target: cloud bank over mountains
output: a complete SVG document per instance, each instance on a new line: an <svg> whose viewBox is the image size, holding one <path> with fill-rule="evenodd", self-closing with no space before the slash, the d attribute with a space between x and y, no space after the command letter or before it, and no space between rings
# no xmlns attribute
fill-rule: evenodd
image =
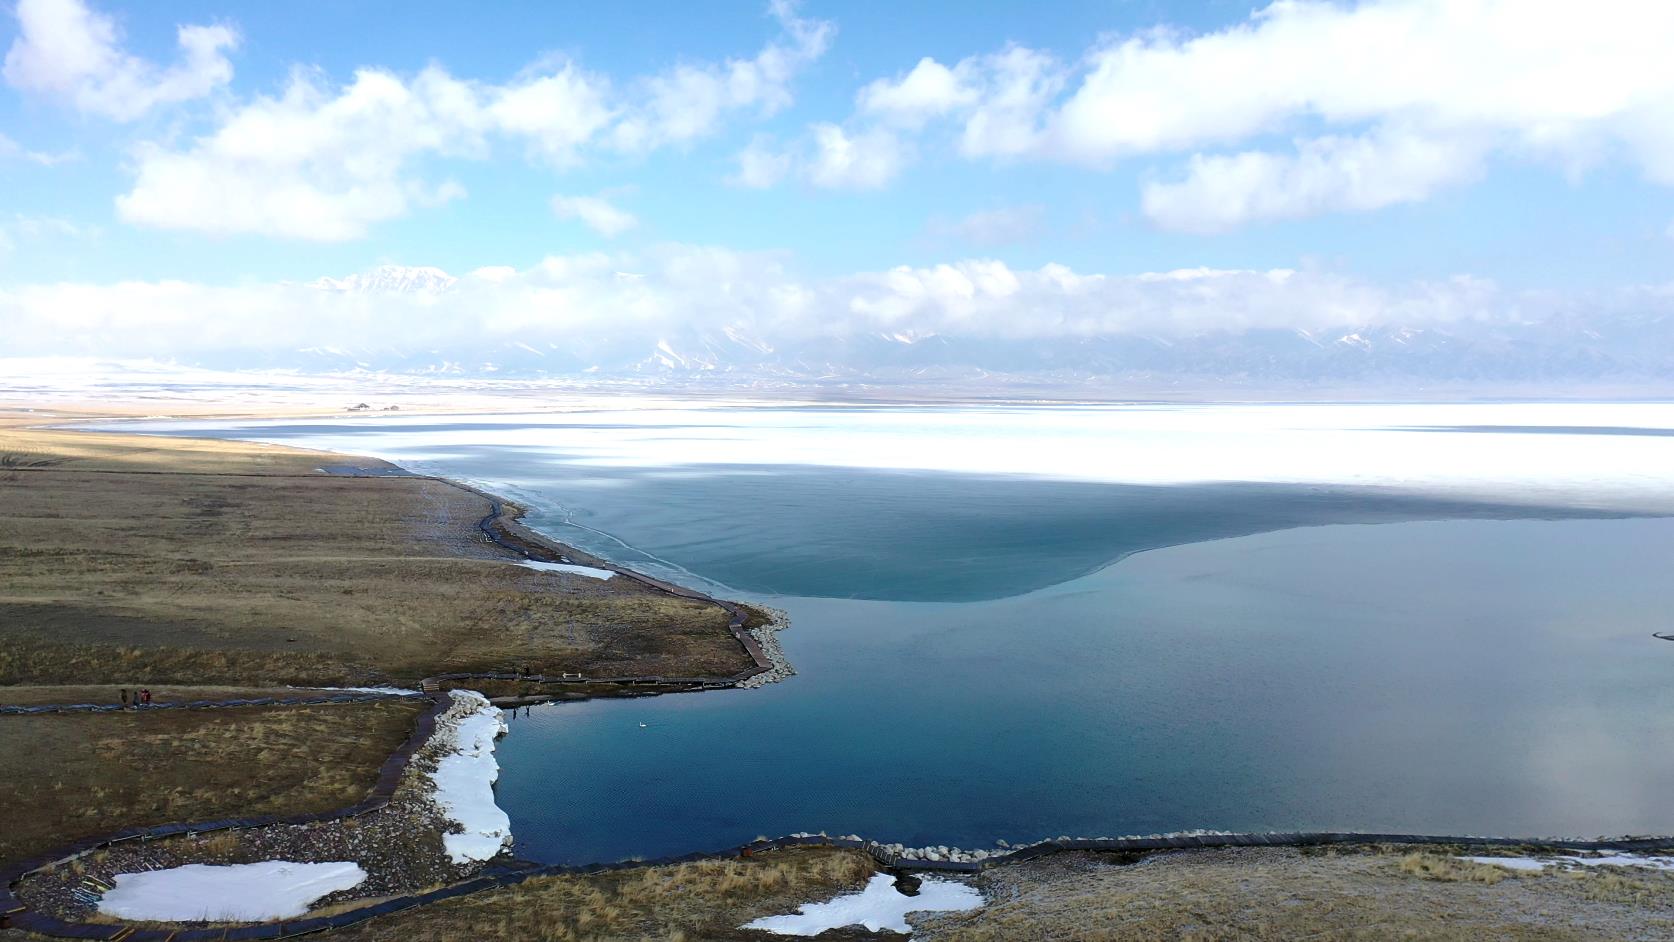
<svg viewBox="0 0 1674 942"><path fill-rule="evenodd" d="M1329 380L1400 388L1429 383L1617 385L1667 393L1674 366L1674 286L1632 288L1589 296L1520 292L1469 277L1389 289L1330 272L1197 269L1124 275L1078 273L1058 264L1025 271L984 259L819 279L800 278L781 256L666 245L651 252L553 256L530 268L488 267L455 276L440 269L390 266L345 277L251 286L152 282L0 288L0 319L10 326L0 356L48 355L163 358L207 367L571 377L709 378L720 384L746 385L768 379L802 382L887 382L924 378L1018 384L1147 381L1287 385Z"/></svg>

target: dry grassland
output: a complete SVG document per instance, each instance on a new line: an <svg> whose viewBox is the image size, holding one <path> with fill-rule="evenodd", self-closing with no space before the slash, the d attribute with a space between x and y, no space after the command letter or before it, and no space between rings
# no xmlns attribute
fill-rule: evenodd
<svg viewBox="0 0 1674 942"><path fill-rule="evenodd" d="M389 701L322 706L0 716L0 802L5 826L0 827L0 862L52 851L69 842L134 826L226 817L331 811L364 799L386 758L408 738L423 702Z"/></svg>
<svg viewBox="0 0 1674 942"><path fill-rule="evenodd" d="M361 942L439 942L462 939L559 942L578 940L656 940L674 942L771 938L759 932L741 932L736 927L758 917L793 911L803 903L863 885L875 868L870 858L859 852L796 847L747 859L709 861L590 875L535 878L519 886L480 893L373 920L333 933L334 937ZM850 933L847 937L870 938L866 933Z"/></svg>
<svg viewBox="0 0 1674 942"><path fill-rule="evenodd" d="M607 674L730 675L751 663L726 630L726 614L715 605L668 597L619 578L606 582L524 570L474 529L490 507L479 495L430 479L328 476L313 469L344 458L257 445L0 427L0 685L65 684L235 685L409 683L435 672L516 669Z"/></svg>
<svg viewBox="0 0 1674 942"><path fill-rule="evenodd" d="M973 942L1032 940L1179 940L1183 942L1287 942L1300 939L1560 942L1626 939L1674 939L1674 875L1639 871L1523 874L1452 859L1448 854L1408 848L1360 848L1310 853L1295 849L1263 848L1157 854L1125 867L1093 854L1063 854L989 872L980 879L991 901L977 912L915 916L916 939Z"/></svg>

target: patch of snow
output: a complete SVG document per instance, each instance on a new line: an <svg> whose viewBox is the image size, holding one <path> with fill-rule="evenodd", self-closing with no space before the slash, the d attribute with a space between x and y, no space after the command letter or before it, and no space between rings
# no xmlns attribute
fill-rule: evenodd
<svg viewBox="0 0 1674 942"><path fill-rule="evenodd" d="M1584 866L1616 866L1639 867L1674 871L1674 857L1666 856L1644 856L1629 854L1617 854L1598 857L1567 857L1563 859L1567 862Z"/></svg>
<svg viewBox="0 0 1674 942"><path fill-rule="evenodd" d="M1674 871L1674 856L1646 856L1631 854L1614 854L1596 857L1566 855L1550 858L1469 856L1461 858L1477 863L1499 866L1520 871L1542 870L1550 866L1574 865L1591 867L1606 866L1639 867L1659 870Z"/></svg>
<svg viewBox="0 0 1674 942"><path fill-rule="evenodd" d="M388 696L417 696L422 695L422 691L406 688L401 688L390 686L357 686L353 687L318 687L296 688L295 689L370 693Z"/></svg>
<svg viewBox="0 0 1674 942"><path fill-rule="evenodd" d="M497 806L493 789L499 770L494 754L495 742L508 728L501 710L476 691L451 691L455 706L444 718L444 723L451 722L454 743L452 752L441 759L431 776L435 785L434 801L447 817L462 828L462 832L444 835L444 846L454 863L489 860L511 841L509 816Z"/></svg>
<svg viewBox="0 0 1674 942"><path fill-rule="evenodd" d="M616 575L614 571L603 569L570 564L553 563L531 560L526 560L517 564L523 567L539 571L559 572L583 576L606 581Z"/></svg>
<svg viewBox="0 0 1674 942"><path fill-rule="evenodd" d="M901 933L912 932L905 916L914 912L966 911L980 907L984 903L981 894L967 885L952 881L924 878L918 896L906 896L895 889L893 878L886 874L875 874L863 891L836 897L828 902L805 904L798 913L757 919L740 927L782 935L813 936L830 929L858 924L873 932L886 929Z"/></svg>
<svg viewBox="0 0 1674 942"><path fill-rule="evenodd" d="M101 913L123 919L175 921L259 921L299 917L307 912L314 901L332 893L353 888L364 881L368 874L354 862L299 863L286 861L267 861L258 863L231 865L192 864L165 870L116 874L113 889L104 894L97 907Z"/></svg>
<svg viewBox="0 0 1674 942"><path fill-rule="evenodd" d="M1465 856L1460 858L1474 863L1490 865L1518 871L1536 871L1544 869L1549 862L1526 857Z"/></svg>

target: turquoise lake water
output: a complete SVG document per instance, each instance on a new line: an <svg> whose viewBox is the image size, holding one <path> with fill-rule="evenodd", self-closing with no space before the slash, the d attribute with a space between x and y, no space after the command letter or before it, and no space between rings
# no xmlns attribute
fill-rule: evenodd
<svg viewBox="0 0 1674 942"><path fill-rule="evenodd" d="M1426 433L1385 432L1394 455L1421 445L1479 470L1467 486L1376 475L1336 481L1307 473L1325 463L1295 449L1361 439L1270 436L1218 455L1228 466L1193 475L1159 453L1199 455L1223 430L1179 433L1101 425L1059 477L1004 468L1007 455L940 468L941 449L891 463L873 418L783 408L770 416L719 409L680 414L222 425L215 433L374 454L503 489L534 508L534 526L625 564L788 611L793 625L781 638L799 676L764 689L545 706L516 717L500 747L499 803L511 814L519 855L571 864L725 848L761 835L823 830L919 845L991 846L994 841L1210 828L1593 836L1674 831L1674 647L1649 635L1674 628L1674 524L1655 499L1674 485L1669 436L1601 417L1596 438L1565 414L1562 434L1495 431L1523 420L1424 421ZM878 462L829 463L851 444L878 452ZM1006 429L1038 429L1028 410L1004 419ZM808 460L764 461L774 446ZM1498 471L1472 455L1510 455ZM1529 468L1546 447L1551 473ZM1266 469L1241 481L1238 465Z"/></svg>

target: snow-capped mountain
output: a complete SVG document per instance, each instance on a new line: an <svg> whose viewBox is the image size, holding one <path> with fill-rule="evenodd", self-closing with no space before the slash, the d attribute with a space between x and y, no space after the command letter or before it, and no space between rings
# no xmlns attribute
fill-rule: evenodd
<svg viewBox="0 0 1674 942"><path fill-rule="evenodd" d="M1614 386L1660 395L1674 394L1674 320L1623 318L1610 323L1462 324L1447 329L1352 325L1327 330L1257 329L1166 335L1127 334L1070 339L1026 340L872 333L770 340L738 327L572 337L535 331L442 348L407 347L397 338L378 348L315 347L239 359L230 366L321 372L374 372L462 377L615 379L634 383L716 387L863 385L903 387L941 385L1003 389L1264 389L1355 388L1396 393L1442 386L1494 389Z"/></svg>
<svg viewBox="0 0 1674 942"><path fill-rule="evenodd" d="M352 274L342 278L322 277L308 284L312 288L350 293L380 293L403 294L434 293L444 291L456 284L458 279L439 268L418 266L383 265L365 272Z"/></svg>
<svg viewBox="0 0 1674 942"><path fill-rule="evenodd" d="M1576 311L1523 320L1463 318L1440 325L1346 323L1327 328L1158 329L1040 338L941 333L919 326L864 330L841 318L830 324L799 323L771 328L751 322L752 308L740 304L737 322L716 324L712 313L682 325L678 316L613 320L585 307L589 300L558 293L558 301L535 296L529 308L483 322L479 329L426 336L389 317L375 329L344 332L363 339L277 350L232 349L194 359L203 368L275 369L314 373L378 373L432 376L590 380L721 388L755 388L766 385L1044 390L1266 390L1353 389L1396 395L1436 388L1503 390L1613 388L1658 396L1674 394L1674 316L1654 310L1638 313ZM467 311L492 277L479 271L462 280L436 268L389 266L341 278L321 278L305 287L336 294L413 296L422 305L451 300Z"/></svg>

